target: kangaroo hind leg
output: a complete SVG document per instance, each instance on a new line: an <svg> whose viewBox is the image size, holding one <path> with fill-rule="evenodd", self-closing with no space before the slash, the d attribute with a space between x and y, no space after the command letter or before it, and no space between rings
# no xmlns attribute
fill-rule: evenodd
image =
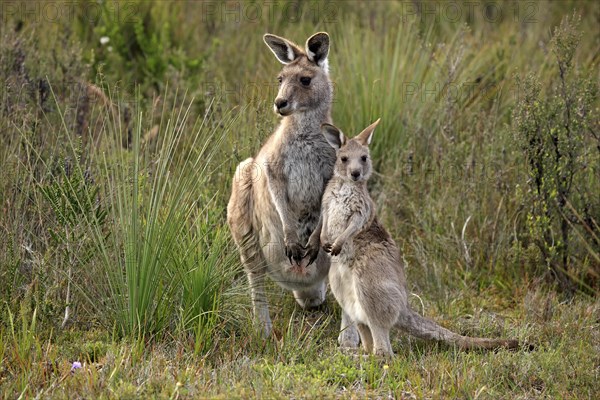
<svg viewBox="0 0 600 400"><path fill-rule="evenodd" d="M369 353L373 352L373 339L370 328L365 324L359 323L357 326L361 341L363 346L363 350L367 353Z"/></svg>
<svg viewBox="0 0 600 400"><path fill-rule="evenodd" d="M376 355L391 357L394 355L392 349L390 339L390 330L379 326L370 325L371 334L373 339L373 353Z"/></svg>
<svg viewBox="0 0 600 400"><path fill-rule="evenodd" d="M235 243L240 255L241 261L246 272L251 289L251 294L255 319L259 324L265 338L271 334L272 324L269 314L267 297L265 292L264 283L266 271L266 261L259 243L257 232L253 229L252 221L253 217L253 199L252 186L254 162L253 158L249 158L238 165L232 184L232 192L227 209L227 220Z"/></svg>

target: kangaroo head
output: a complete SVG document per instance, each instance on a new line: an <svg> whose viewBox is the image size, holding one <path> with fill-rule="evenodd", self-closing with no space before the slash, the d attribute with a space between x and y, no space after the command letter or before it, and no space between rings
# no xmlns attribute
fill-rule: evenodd
<svg viewBox="0 0 600 400"><path fill-rule="evenodd" d="M334 175L348 181L361 182L365 182L370 178L372 171L372 163L368 147L372 139L374 130L380 121L380 119L378 119L349 141L342 132L336 126L326 123L321 126L322 132L330 145L336 149L337 156L334 171Z"/></svg>
<svg viewBox="0 0 600 400"><path fill-rule="evenodd" d="M310 37L306 42L305 51L291 41L271 34L265 34L263 39L275 56L284 66L278 76L279 88L274 104L274 111L283 117L296 113L309 111L330 106L332 94L332 87L328 72L329 35L324 32L319 32Z"/></svg>

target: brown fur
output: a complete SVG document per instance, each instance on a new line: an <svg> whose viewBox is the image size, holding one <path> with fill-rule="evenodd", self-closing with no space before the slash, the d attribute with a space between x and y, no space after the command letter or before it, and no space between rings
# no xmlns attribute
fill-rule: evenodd
<svg viewBox="0 0 600 400"><path fill-rule="evenodd" d="M436 340L455 345L463 349L491 349L500 347L515 348L519 343L515 340L475 338L458 335L419 315L410 308L408 302L404 269L396 244L377 218L375 208L367 189L366 183L371 174L372 165L368 147L378 120L349 142L337 128L326 123L323 127L323 133L332 146L338 150L334 176L328 183L322 202L322 224L321 241L324 249L333 256L329 277L332 292L349 318L357 324L361 340L366 351L381 355L393 356L389 335L391 328L398 327L419 338Z"/></svg>

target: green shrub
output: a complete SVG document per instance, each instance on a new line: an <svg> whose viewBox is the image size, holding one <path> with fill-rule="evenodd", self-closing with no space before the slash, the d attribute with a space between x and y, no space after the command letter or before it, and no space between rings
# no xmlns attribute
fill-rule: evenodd
<svg viewBox="0 0 600 400"><path fill-rule="evenodd" d="M559 28L555 29L551 44L557 75L545 91L535 74L530 74L524 79L519 78L520 100L516 106L514 114L516 136L525 155L528 166L527 192L523 194L523 205L527 211L527 233L523 239L537 247L548 270L565 293L570 294L577 289L591 289L593 275L597 277L600 272L600 182L600 148L596 131L599 116L597 104L598 94L598 82L590 77L591 72L579 70L573 60L581 35L578 31L579 18L574 16L564 18Z"/></svg>
<svg viewBox="0 0 600 400"><path fill-rule="evenodd" d="M85 52L86 58L92 65L92 79L100 72L111 82L119 82L123 85L128 85L126 91L131 91L136 86L149 95L156 93L164 93L167 82L177 76L190 82L197 83L203 69L207 54L189 54L183 46L186 38L179 38L175 32L178 22L178 16L181 12L181 5L171 2L151 2L136 0L126 1L101 2L97 7L91 7L99 14L94 18L90 18L89 12L91 0L79 3L77 11L79 34L89 40L92 47Z"/></svg>

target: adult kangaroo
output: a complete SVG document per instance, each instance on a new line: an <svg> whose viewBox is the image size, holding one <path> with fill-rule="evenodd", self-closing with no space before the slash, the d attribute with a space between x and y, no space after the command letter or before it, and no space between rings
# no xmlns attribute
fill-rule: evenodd
<svg viewBox="0 0 600 400"><path fill-rule="evenodd" d="M286 39L270 34L264 35L264 41L280 62L284 65L278 77L279 89L274 104L274 111L282 117L281 122L254 158L249 158L238 165L233 181L231 197L227 209L227 219L250 284L255 319L260 323L264 336L270 336L272 327L264 285L265 275L269 275L277 284L292 291L297 302L302 308L312 308L324 303L330 259L320 248L320 211L321 199L326 186L333 174L336 154L321 132L321 124L331 122L330 115L333 91L328 69L329 35L320 31L309 38L304 49ZM342 317L342 331L339 338L344 345L354 347L358 346L358 334L354 326L347 327L345 313Z"/></svg>

